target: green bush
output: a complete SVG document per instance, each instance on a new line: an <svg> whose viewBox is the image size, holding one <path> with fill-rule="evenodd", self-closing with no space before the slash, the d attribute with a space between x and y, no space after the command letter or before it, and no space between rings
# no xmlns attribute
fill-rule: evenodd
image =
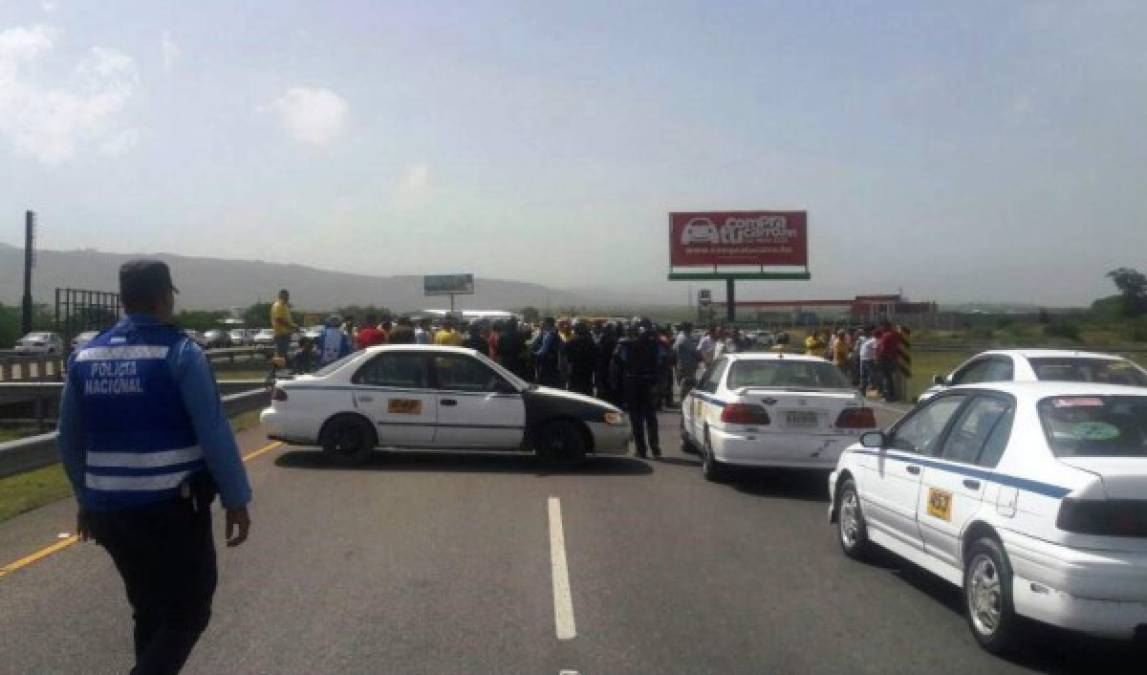
<svg viewBox="0 0 1147 675"><path fill-rule="evenodd" d="M1074 323L1061 321L1049 324L1044 328L1045 335L1049 337L1062 338L1078 342L1081 340L1079 325Z"/></svg>

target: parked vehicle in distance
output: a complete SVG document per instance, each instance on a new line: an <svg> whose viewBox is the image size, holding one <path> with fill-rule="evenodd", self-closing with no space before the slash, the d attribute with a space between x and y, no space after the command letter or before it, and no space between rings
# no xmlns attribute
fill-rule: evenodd
<svg viewBox="0 0 1147 675"><path fill-rule="evenodd" d="M247 331L243 329L233 329L229 331L229 338L230 336L232 346L245 346L250 344L250 337Z"/></svg>
<svg viewBox="0 0 1147 675"><path fill-rule="evenodd" d="M232 346L230 335L227 331L219 329L210 329L203 334L206 341L206 347L210 349L217 348L224 348Z"/></svg>
<svg viewBox="0 0 1147 675"><path fill-rule="evenodd" d="M78 334L71 340L71 349L74 351L81 349L89 342L97 336L100 331L85 331Z"/></svg>
<svg viewBox="0 0 1147 675"><path fill-rule="evenodd" d="M315 341L321 334L324 327L320 325L305 327L302 332L302 336Z"/></svg>
<svg viewBox="0 0 1147 675"><path fill-rule="evenodd" d="M263 329L259 329L252 339L251 343L255 346L273 346L275 334L273 329L269 328L265 328Z"/></svg>
<svg viewBox="0 0 1147 675"><path fill-rule="evenodd" d="M1010 349L985 351L970 358L947 375L934 375L933 386L921 393L918 401L924 401L949 387L994 382L1028 382L1045 381L1088 382L1137 386L1147 386L1147 371L1129 360L1117 355L1091 352L1045 349Z"/></svg>
<svg viewBox="0 0 1147 675"><path fill-rule="evenodd" d="M62 338L58 333L43 331L29 333L15 343L15 352L23 354L62 354L64 350L64 343Z"/></svg>
<svg viewBox="0 0 1147 675"><path fill-rule="evenodd" d="M875 544L962 588L968 622L974 638L988 651L1001 654L1016 645L1022 617L1099 636L1130 639L1147 624L1147 388L1094 383L1043 381L982 383L951 388L918 405L888 431L864 433L859 443L846 449L829 479L831 523L835 521L840 545L845 555L862 560Z"/></svg>
<svg viewBox="0 0 1147 675"><path fill-rule="evenodd" d="M835 366L821 358L770 353L737 353L724 356L713 363L682 402L682 451L701 455L703 476L716 481L738 466L833 469L843 448L855 442L861 433L877 427L874 411Z"/></svg>

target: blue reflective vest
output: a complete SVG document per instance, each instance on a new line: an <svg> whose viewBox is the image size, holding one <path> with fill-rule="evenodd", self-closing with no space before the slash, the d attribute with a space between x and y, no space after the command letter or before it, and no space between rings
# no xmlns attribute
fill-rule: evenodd
<svg viewBox="0 0 1147 675"><path fill-rule="evenodd" d="M202 452L168 358L182 340L188 339L175 326L159 324L137 325L126 317L110 330L98 336L74 356L69 375L70 385L77 389L86 446L83 500L85 507L94 510L113 510L137 507L175 498L191 475L205 468Z"/></svg>

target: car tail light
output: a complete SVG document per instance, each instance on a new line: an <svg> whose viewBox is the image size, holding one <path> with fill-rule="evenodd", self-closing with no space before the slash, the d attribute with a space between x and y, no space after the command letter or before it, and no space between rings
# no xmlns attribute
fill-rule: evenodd
<svg viewBox="0 0 1147 675"><path fill-rule="evenodd" d="M271 397L273 401L285 401L289 399L287 393L283 388L275 387L272 392L272 397Z"/></svg>
<svg viewBox="0 0 1147 675"><path fill-rule="evenodd" d="M1056 523L1058 528L1070 532L1104 536L1147 537L1147 500L1079 500L1067 498L1062 500Z"/></svg>
<svg viewBox="0 0 1147 675"><path fill-rule="evenodd" d="M856 429L867 429L876 428L877 424L874 413L872 408L847 408L842 410L836 421L835 425L837 428Z"/></svg>
<svg viewBox="0 0 1147 675"><path fill-rule="evenodd" d="M720 419L724 423L744 425L768 425L771 421L767 411L762 407L754 404L734 403L725 406L722 410Z"/></svg>

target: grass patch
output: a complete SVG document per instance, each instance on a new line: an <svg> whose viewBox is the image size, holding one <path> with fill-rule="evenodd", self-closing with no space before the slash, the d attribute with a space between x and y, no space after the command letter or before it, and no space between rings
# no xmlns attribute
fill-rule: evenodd
<svg viewBox="0 0 1147 675"><path fill-rule="evenodd" d="M234 433L238 433L259 425L259 420L260 410L253 410L230 418L229 422Z"/></svg>
<svg viewBox="0 0 1147 675"><path fill-rule="evenodd" d="M55 501L71 496L71 487L61 464L55 464L28 472L0 479L0 522Z"/></svg>

